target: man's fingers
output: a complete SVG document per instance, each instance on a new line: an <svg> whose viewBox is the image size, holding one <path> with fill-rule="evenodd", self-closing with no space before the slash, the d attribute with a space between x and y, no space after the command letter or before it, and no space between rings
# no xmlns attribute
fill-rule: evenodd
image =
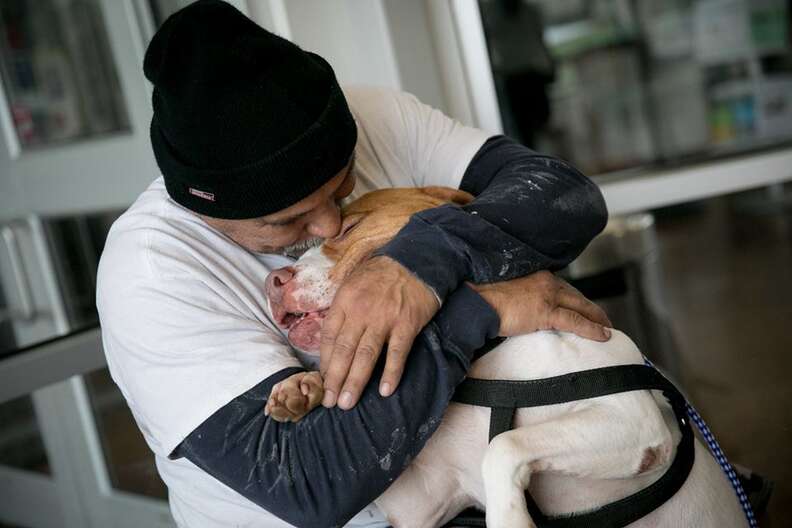
<svg viewBox="0 0 792 528"><path fill-rule="evenodd" d="M327 316L323 322L320 339L320 372L324 375L329 365L335 343L338 335L342 328L345 321L345 314L341 309L335 310L331 308Z"/></svg>
<svg viewBox="0 0 792 528"><path fill-rule="evenodd" d="M612 324L604 310L598 305L588 299L569 285L568 289L563 287L558 294L558 305L564 308L570 309L579 313L586 318L595 323L608 327L612 327Z"/></svg>
<svg viewBox="0 0 792 528"><path fill-rule="evenodd" d="M610 331L601 325L591 321L579 313L570 309L559 307L554 310L549 321L552 328L556 330L570 332L582 337L598 341L607 341L610 337Z"/></svg>
<svg viewBox="0 0 792 528"><path fill-rule="evenodd" d="M398 333L394 332L391 336L388 342L386 357L386 361L380 384L379 392L384 397L390 396L396 389L403 373L405 364L415 336L402 332Z"/></svg>
<svg viewBox="0 0 792 528"><path fill-rule="evenodd" d="M324 376L325 393L322 403L325 407L332 407L336 404L341 388L346 380L347 376L364 329L362 325L351 320L347 320L343 328L339 333L335 341Z"/></svg>
<svg viewBox="0 0 792 528"><path fill-rule="evenodd" d="M382 333L371 330L367 330L363 335L359 343L350 369L338 400L338 406L345 410L351 409L357 402L370 378L384 344L385 338Z"/></svg>

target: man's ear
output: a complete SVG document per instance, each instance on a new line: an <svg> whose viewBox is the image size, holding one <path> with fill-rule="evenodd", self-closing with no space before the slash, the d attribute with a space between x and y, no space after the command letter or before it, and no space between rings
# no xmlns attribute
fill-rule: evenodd
<svg viewBox="0 0 792 528"><path fill-rule="evenodd" d="M464 191L447 187L433 186L429 186L421 189L425 194L443 201L456 204L461 206L469 204L470 202L474 200L474 196Z"/></svg>

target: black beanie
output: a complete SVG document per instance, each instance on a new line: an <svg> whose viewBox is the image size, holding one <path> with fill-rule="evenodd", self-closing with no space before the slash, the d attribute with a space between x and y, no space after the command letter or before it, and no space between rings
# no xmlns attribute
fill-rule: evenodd
<svg viewBox="0 0 792 528"><path fill-rule="evenodd" d="M153 117L150 130L153 150L171 198L192 211L216 218L237 219L259 217L287 208L315 191L343 169L351 157L357 138L356 125L330 65L318 55L301 50L298 46L261 28L229 4L220 0L200 0L177 12L167 19L152 39L145 56L144 73L153 84Z"/></svg>

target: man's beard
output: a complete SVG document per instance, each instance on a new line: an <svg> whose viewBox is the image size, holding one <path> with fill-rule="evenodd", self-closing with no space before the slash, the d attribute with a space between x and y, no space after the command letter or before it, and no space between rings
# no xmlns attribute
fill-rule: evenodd
<svg viewBox="0 0 792 528"><path fill-rule="evenodd" d="M307 251L322 244L324 239L316 237L298 242L289 246L284 247L279 251L282 255L296 259L303 255Z"/></svg>

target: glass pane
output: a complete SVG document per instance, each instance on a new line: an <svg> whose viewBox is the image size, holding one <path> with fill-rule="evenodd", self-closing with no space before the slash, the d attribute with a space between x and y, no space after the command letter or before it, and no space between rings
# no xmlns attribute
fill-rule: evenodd
<svg viewBox="0 0 792 528"><path fill-rule="evenodd" d="M66 301L64 306L71 327L80 328L99 325L95 302L96 293L95 289L97 268L106 237L112 224L121 213L118 209L105 212L49 218L44 221L44 228L53 256L53 263L62 295Z"/></svg>
<svg viewBox="0 0 792 528"><path fill-rule="evenodd" d="M790 9L787 0L478 0L505 132L532 147L567 158L589 175L643 166L677 164L788 144L792 138L792 54L790 46Z"/></svg>
<svg viewBox="0 0 792 528"><path fill-rule="evenodd" d="M0 404L0 465L45 474L51 473L47 456L31 398L29 396L25 396Z"/></svg>
<svg viewBox="0 0 792 528"><path fill-rule="evenodd" d="M109 133L129 130L129 123L99 5L97 0L0 0L0 67L8 105L22 149L94 137Z"/></svg>
<svg viewBox="0 0 792 528"><path fill-rule="evenodd" d="M114 488L131 493L163 499L167 499L167 489L157 473L153 454L147 446L121 393L111 378L107 369L102 369L86 375L85 379L102 445L109 477Z"/></svg>
<svg viewBox="0 0 792 528"><path fill-rule="evenodd" d="M119 209L106 211L37 218L36 222L41 228L19 222L11 224L16 241L21 255L22 264L27 273L31 289L43 281L45 272L38 261L39 256L35 247L38 242L32 238L32 233L40 233L51 257L50 261L54 279L61 295L63 312L68 322L68 330L58 330L49 317L40 318L44 323L30 330L30 325L14 323L19 320L21 303L12 270L9 250L0 243L0 266L7 272L5 284L0 284L0 358L16 354L24 354L26 348L60 336L77 333L86 329L97 327L99 323L96 310L95 289L97 267L107 234L113 222L121 214ZM48 300L38 296L37 311L46 315L49 309Z"/></svg>

